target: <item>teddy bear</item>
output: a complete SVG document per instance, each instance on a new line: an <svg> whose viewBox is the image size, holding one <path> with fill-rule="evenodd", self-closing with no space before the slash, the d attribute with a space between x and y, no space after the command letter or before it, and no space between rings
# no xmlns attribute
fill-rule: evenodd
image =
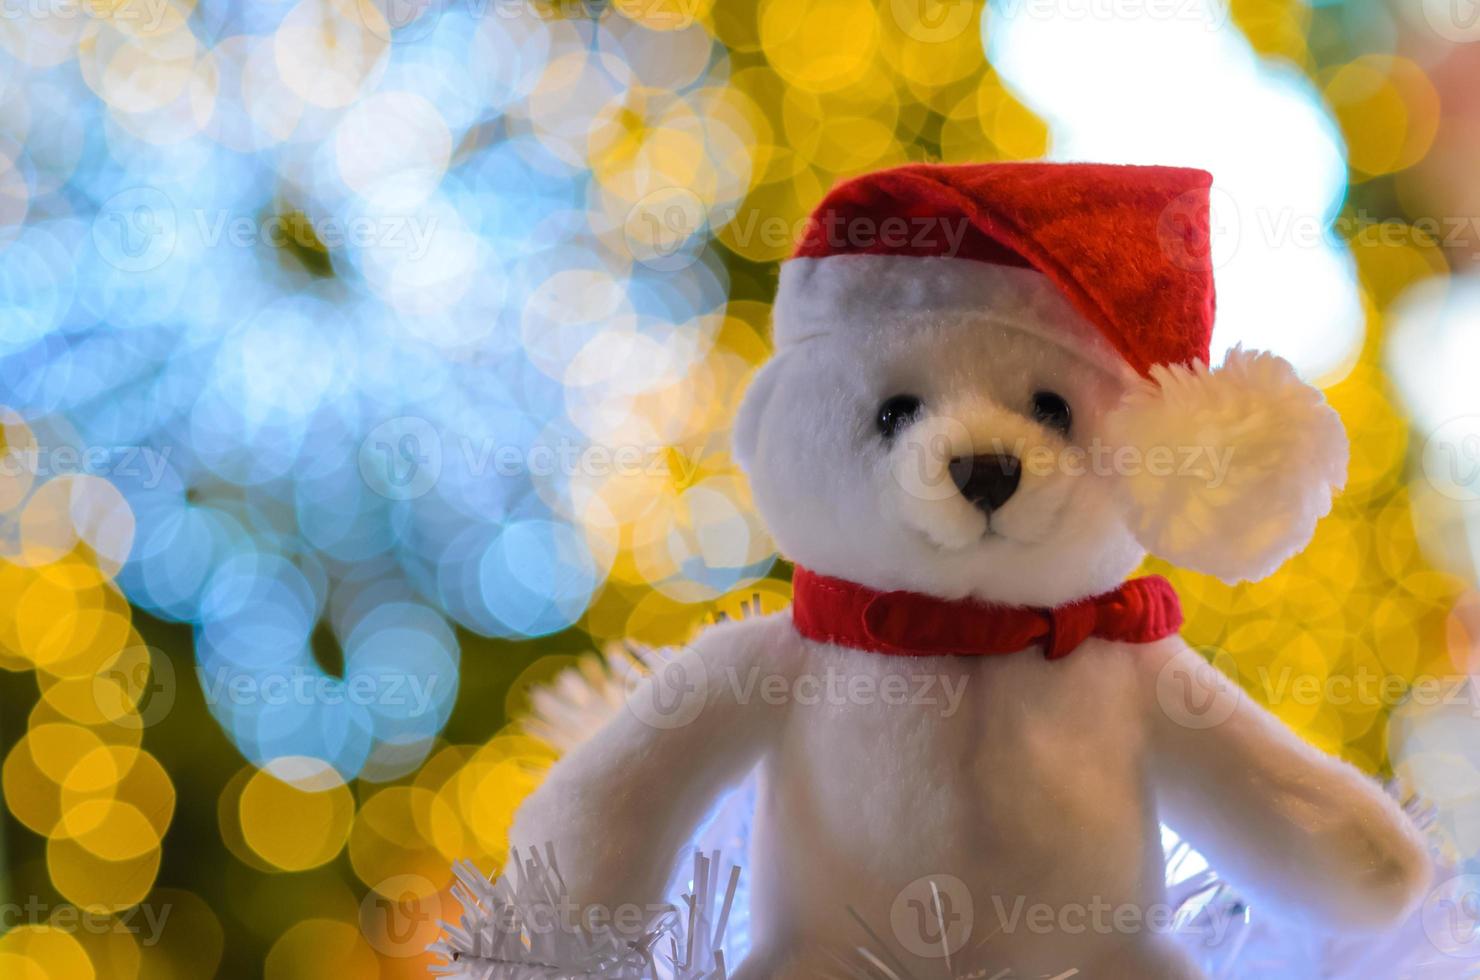
<svg viewBox="0 0 1480 980"><path fill-rule="evenodd" d="M758 787L747 861L753 950L731 975L748 980L799 980L834 975L850 952L867 945L891 976L1081 976L1109 980L1204 976L1168 934L1161 823L1169 824L1258 905L1331 930L1383 930L1405 920L1423 897L1433 871L1423 838L1400 807L1367 775L1303 742L1180 639L1181 606L1165 578L1132 576L1148 553L1231 582L1263 578L1305 546L1344 480L1348 444L1338 416L1284 359L1236 347L1209 368L1214 307L1207 172L1169 167L1026 162L971 165L909 164L839 184L813 212L795 257L783 264L774 309L774 354L752 380L735 421L734 449L779 552L795 566L791 609L709 627L687 648L662 658L599 728L564 755L515 816L512 846L558 857L560 881L581 910L659 907L686 841L722 795L754 772Z"/></svg>

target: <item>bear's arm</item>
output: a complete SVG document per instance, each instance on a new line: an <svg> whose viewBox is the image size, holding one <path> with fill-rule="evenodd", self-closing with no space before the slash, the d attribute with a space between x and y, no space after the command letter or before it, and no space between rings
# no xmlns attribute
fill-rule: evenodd
<svg viewBox="0 0 1480 980"><path fill-rule="evenodd" d="M1433 868L1419 830L1379 785L1354 767L1303 742L1284 723L1252 699L1176 637L1154 645L1144 660L1157 798L1163 819L1205 855L1214 868L1252 898L1335 928L1379 928L1396 924L1409 914L1427 887Z"/></svg>
<svg viewBox="0 0 1480 980"><path fill-rule="evenodd" d="M688 649L634 687L625 707L592 736L558 761L540 786L516 813L509 842L526 853L551 845L573 904L612 915L629 915L635 905L647 911L666 901L665 887L687 840L719 795L745 777L778 730L780 703L760 696L768 664L785 662L791 629L788 615L727 622L704 631Z"/></svg>

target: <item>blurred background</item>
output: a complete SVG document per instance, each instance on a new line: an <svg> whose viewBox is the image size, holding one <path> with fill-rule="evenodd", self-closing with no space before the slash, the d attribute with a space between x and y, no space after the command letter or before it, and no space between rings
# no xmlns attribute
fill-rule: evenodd
<svg viewBox="0 0 1480 980"><path fill-rule="evenodd" d="M1308 551L1267 582L1233 589L1170 569L1190 615L1186 635L1307 738L1437 805L1439 834L1462 867L1480 854L1480 697L1473 683L1480 616L1480 0L936 0L249 0L0 0L0 718L4 811L0 831L0 976L33 979L421 977L458 858L497 871L511 813L554 751L516 727L531 687L615 639L680 643L709 620L786 606L790 585L728 453L728 423L748 375L765 356L775 275L809 210L838 178L907 161L1060 158L1193 165L1214 171L1221 350L1239 342L1280 352L1326 389L1354 437L1349 487Z"/></svg>

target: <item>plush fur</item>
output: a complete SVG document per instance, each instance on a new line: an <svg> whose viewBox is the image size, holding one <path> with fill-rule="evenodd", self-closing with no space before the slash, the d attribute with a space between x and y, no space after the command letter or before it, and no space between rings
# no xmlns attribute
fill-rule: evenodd
<svg viewBox="0 0 1480 980"><path fill-rule="evenodd" d="M740 412L735 448L747 465L757 503L784 555L822 574L885 588L1028 605L1056 605L1116 587L1144 556L1130 533L1113 490L1114 474L1089 464L1078 474L1067 451L1103 439L1102 418L1120 401L1127 380L1093 355L1082 355L1045 337L1044 325L1022 326L1038 314L1073 316L1041 296L1049 286L1038 276L1040 297L1031 307L997 312L950 310L850 318L832 330L833 321L814 320L815 333L780 349L755 379ZM1002 450L1025 459L1020 491L991 520L958 494L947 473L950 458ZM875 415L883 399L903 392L921 397L925 411L890 444L875 429ZM1068 400L1079 422L1071 441L1031 418L1032 398L1038 390L1054 390Z"/></svg>
<svg viewBox="0 0 1480 980"><path fill-rule="evenodd" d="M951 875L970 904L971 939L952 957L953 975L1061 975L1070 970L1101 980L1199 977L1161 932L1141 927L1104 930L1032 926L1013 909L1152 911L1165 898L1159 824L1164 818L1256 899L1329 928L1380 928L1404 918L1425 890L1430 870L1424 844L1401 810L1360 772L1307 746L1175 638L1137 646L1092 639L1064 660L1049 662L1035 649L1000 657L891 657L804 640L785 614L713 627L635 686L625 709L564 757L517 815L511 843L524 849L553 843L572 897L595 906L659 903L684 842L721 793L759 766L761 789L749 861L756 949L738 973L745 980L807 980L833 972L837 955L860 944L863 921L914 976L944 976L944 961L905 942L913 912L900 898L925 875ZM994 307L821 318L791 335L757 377L740 413L736 438L760 507L783 553L817 572L877 588L1047 607L1116 587L1144 556L1117 472L1025 466L1021 488L990 519L955 493L943 468L952 455L1005 451L1053 459L1111 436L1110 420L1135 383L1093 353L1066 348L1045 318L1077 315L1044 296ZM880 403L903 392L921 398L923 410L890 441L874 425ZM912 693L906 704L868 696L804 697L829 676L879 692L893 677ZM1034 420L1031 399L1042 389L1062 394L1074 411L1067 435ZM1237 358L1233 371L1276 378L1270 362ZM1264 390L1277 401L1291 394L1273 383Z"/></svg>
<svg viewBox="0 0 1480 980"><path fill-rule="evenodd" d="M818 332L838 333L858 326L864 330L902 315L961 313L992 321L1039 337L1130 381L1138 376L1097 328L1077 313L1072 303L1040 273L1025 267L988 264L956 258L931 256L903 259L897 256L856 254L828 259L795 258L782 266L774 311L773 334L777 348L786 348Z"/></svg>
<svg viewBox="0 0 1480 980"><path fill-rule="evenodd" d="M1142 460L1159 447L1174 460L1175 473L1152 473L1147 467L1121 481L1136 538L1149 550L1177 563L1233 582L1265 578L1309 541L1318 520L1329 512L1333 492L1344 485L1348 458L1347 438L1338 416L1317 391L1300 380L1289 363L1273 354L1233 349L1217 372L1202 363L1156 367L1150 381L1135 386L1106 422L1111 442L1136 447Z"/></svg>

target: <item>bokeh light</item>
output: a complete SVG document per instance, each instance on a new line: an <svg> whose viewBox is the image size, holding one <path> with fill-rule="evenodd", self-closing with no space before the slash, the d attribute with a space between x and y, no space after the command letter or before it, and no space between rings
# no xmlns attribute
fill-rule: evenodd
<svg viewBox="0 0 1480 980"><path fill-rule="evenodd" d="M872 0L505 4L307 0L13 3L0 16L0 744L5 818L0 905L25 909L0 937L0 976L41 980L422 975L427 925L450 915L451 862L502 867L514 810L560 751L520 727L533 688L617 640L680 645L713 620L786 608L791 586L729 451L729 426L745 383L764 358L775 275L815 202L839 179L911 160L1096 159L1203 166L1214 171L1220 349L1240 343L1277 350L1323 387L1354 437L1348 488L1306 552L1267 581L1235 588L1159 565L1182 592L1190 639L1307 739L1433 800L1458 863L1480 868L1480 763L1473 715L1419 702L1422 681L1480 671L1480 406L1476 386L1480 212L1477 36L1441 4L1272 0L1125 5ZM1278 694L1285 678L1394 682L1376 696L1303 701Z"/></svg>

